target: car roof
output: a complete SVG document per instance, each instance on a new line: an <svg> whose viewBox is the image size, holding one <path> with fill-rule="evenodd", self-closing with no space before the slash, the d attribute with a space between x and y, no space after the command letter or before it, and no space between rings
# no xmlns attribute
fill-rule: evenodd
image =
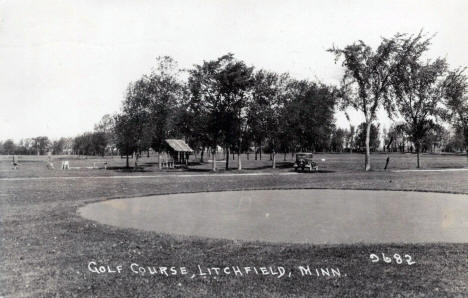
<svg viewBox="0 0 468 298"><path fill-rule="evenodd" d="M304 155L308 156L312 156L314 154L312 153L296 153L296 156Z"/></svg>

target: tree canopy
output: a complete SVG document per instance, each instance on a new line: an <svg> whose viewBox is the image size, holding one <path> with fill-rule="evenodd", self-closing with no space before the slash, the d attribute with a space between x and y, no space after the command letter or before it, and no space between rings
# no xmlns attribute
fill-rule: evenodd
<svg viewBox="0 0 468 298"><path fill-rule="evenodd" d="M394 102L391 90L395 83L394 78L406 78L404 70L413 67L421 56L427 49L430 42L430 38L426 38L421 31L418 35L414 35L397 34L390 38L383 38L379 46L374 50L368 45L362 41L356 42L341 49L335 47L329 50L335 55L336 62L341 58L343 61L344 73L339 94L340 101L340 107L343 109L350 107L362 112L364 116L366 125L366 140L365 171L370 170L370 132L372 122L376 120L376 114L379 108L386 108L390 115L394 110L393 105Z"/></svg>
<svg viewBox="0 0 468 298"><path fill-rule="evenodd" d="M463 137L466 153L468 159L468 77L464 74L465 68L458 68L449 72L444 83L444 96L446 108L445 118L452 122L460 137Z"/></svg>

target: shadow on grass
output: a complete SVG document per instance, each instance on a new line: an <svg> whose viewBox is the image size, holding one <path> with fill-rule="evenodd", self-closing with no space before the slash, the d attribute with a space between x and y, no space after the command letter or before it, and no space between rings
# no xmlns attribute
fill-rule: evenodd
<svg viewBox="0 0 468 298"><path fill-rule="evenodd" d="M298 171L298 173L305 174L311 174L328 173L334 173L337 171L327 170L320 170L320 169L317 171L312 171L310 172L306 170L302 171Z"/></svg>
<svg viewBox="0 0 468 298"><path fill-rule="evenodd" d="M193 162L189 163L188 167L170 168L166 168L160 169L153 167L158 164L152 162L139 165L137 169L131 166L128 168L124 166L117 166L107 167L107 169L119 172L179 172L202 173L208 173L212 172L211 166L208 168L197 168L197 166L202 166L207 164L205 163ZM246 167L239 171L236 166L231 166L227 170L224 165L216 168L216 173L220 173L235 172L239 173L243 172L260 171L265 170L262 172L275 172L271 165L261 165L263 166L251 167ZM293 163L289 162L280 162L276 164L276 170L285 169L290 169L286 172L294 172ZM319 169L318 171L314 171L310 172L310 174L319 173L333 173L337 171ZM307 170L303 171L299 171L299 173L309 174Z"/></svg>
<svg viewBox="0 0 468 298"><path fill-rule="evenodd" d="M277 162L276 164L276 168L281 169L291 168L293 167L293 163L289 162ZM263 166L245 168L245 170L257 170L268 169L272 169L272 165L270 164L268 165L261 165Z"/></svg>
<svg viewBox="0 0 468 298"><path fill-rule="evenodd" d="M128 168L124 166L113 166L111 167L107 167L107 170L111 170L119 172L153 172L150 170L146 169L143 167L139 166L135 169L134 167L128 167Z"/></svg>
<svg viewBox="0 0 468 298"><path fill-rule="evenodd" d="M184 171L189 172L198 172L202 173L211 172L211 168L209 169L193 168L188 168L184 169Z"/></svg>

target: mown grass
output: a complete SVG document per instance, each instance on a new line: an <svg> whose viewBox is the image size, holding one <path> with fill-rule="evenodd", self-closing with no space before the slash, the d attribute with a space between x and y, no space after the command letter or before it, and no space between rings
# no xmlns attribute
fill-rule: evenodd
<svg viewBox="0 0 468 298"><path fill-rule="evenodd" d="M11 166L12 156L0 155L0 177L33 177L56 176L86 176L101 175L105 176L137 172L141 175L152 175L156 173L205 172L211 171L211 161L205 155L204 162L200 164L200 157L191 155L189 167L185 170L169 169L159 170L157 156L149 156L143 155L138 161L138 168L134 169L135 161L134 157L129 159L130 168L126 170L126 159L119 156L68 156L64 155L51 157L55 169L47 169L48 156L18 156L20 164L17 171L13 171ZM364 167L364 155L360 153L344 153L340 154L318 153L313 157L322 172L361 171ZM277 154L276 159L277 168L272 170L272 162L268 154L263 154L262 159L258 156L257 161L252 153L247 157L245 153L241 156L243 172L284 172L293 171L292 165L295 160L291 154ZM468 158L463 154L434 154L429 153L421 155L421 169L431 169L462 168L468 166ZM416 154L408 153L391 153L387 170L416 169ZM372 171L384 171L387 155L383 153L376 153L371 155ZM218 155L217 164L217 172L225 172L226 163L225 156ZM236 154L233 159L231 154L229 161L229 171L237 171L238 160ZM61 162L65 160L69 161L71 171L61 171ZM110 171L102 171L105 162Z"/></svg>
<svg viewBox="0 0 468 298"><path fill-rule="evenodd" d="M385 162L385 155L373 155L375 172L366 173L361 170L363 156L359 154L347 155L316 155L326 159L325 172L283 176L175 176L170 172L162 172L156 177L133 179L92 179L97 176L136 175L155 175L148 166L145 172L123 172L115 170L46 170L43 158L24 162L19 170L11 171L8 158L0 162L0 177L82 176L74 179L22 180L0 180L1 239L0 296L97 296L102 297L125 296L256 296L268 297L291 296L452 296L468 294L468 244L396 244L374 245L370 244L338 245L275 244L175 236L107 226L85 220L75 213L78 207L90 202L119 197L129 197L154 194L241 189L300 188L340 188L452 192L468 194L468 171L450 172L385 172L378 168ZM188 277L141 276L132 273L128 267L134 262L142 265L187 267L194 272L197 266L282 266L294 273L291 279L252 275L248 277L221 276L216 278ZM434 168L465 167L465 156L423 155L423 166ZM339 278L301 277L296 268L301 265L339 268L343 276ZM371 262L368 256L372 253L392 255L396 253L412 255L416 263L412 266ZM90 261L112 266L123 265L125 271L120 274L97 274L86 269ZM391 155L391 165L395 168L415 168L414 155ZM245 171L270 171L268 160L258 161L244 161ZM92 163L92 159L71 161L84 166ZM193 166L201 172L210 164ZM287 166L276 171L292 171ZM116 166L125 160L115 159ZM155 162L154 158L146 162Z"/></svg>

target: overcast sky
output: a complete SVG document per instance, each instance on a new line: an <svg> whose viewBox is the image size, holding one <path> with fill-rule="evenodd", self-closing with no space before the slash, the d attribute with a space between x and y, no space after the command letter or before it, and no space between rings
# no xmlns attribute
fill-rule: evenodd
<svg viewBox="0 0 468 298"><path fill-rule="evenodd" d="M468 1L372 1L273 1L269 0L245 1L202 0L198 1L40 1L0 1L0 140L10 138L16 139L45 135L53 139L63 136L73 136L92 129L104 114L119 111L127 85L152 69L156 56L169 55L178 61L180 67L187 67L231 52L251 66L281 72L287 72L299 79L307 78L335 84L339 81L342 71L340 65L335 65L333 56L325 50L333 45L341 47L360 39L374 46L378 44L381 37L389 37L398 32L415 33L422 29L431 34L436 33L429 57L445 56L451 66L468 66ZM339 126L350 125L341 113L336 119ZM358 123L361 119L353 112L351 122Z"/></svg>

